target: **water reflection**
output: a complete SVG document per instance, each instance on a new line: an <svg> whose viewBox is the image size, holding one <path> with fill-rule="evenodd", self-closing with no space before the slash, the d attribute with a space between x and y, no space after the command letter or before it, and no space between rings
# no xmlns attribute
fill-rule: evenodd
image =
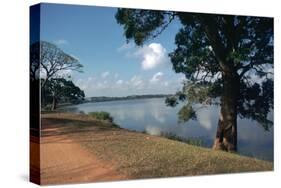
<svg viewBox="0 0 281 188"><path fill-rule="evenodd" d="M180 110L180 105L174 108L166 106L162 97L157 99L142 99L138 100L116 101L93 103L88 103L65 107L61 110L75 112L82 111L86 113L94 111L106 111L110 113L114 119L114 122L127 129L139 131L145 131L153 135L159 135L162 133L171 133L183 138L200 138L204 147L211 147L215 136L218 118L219 110L217 106L202 108L197 112L197 121L190 120L189 122L182 124L178 124L177 112ZM267 160L273 160L273 129L267 132L255 122L245 119L238 119L238 152L244 155L251 156ZM271 115L271 119L273 119L272 114Z"/></svg>

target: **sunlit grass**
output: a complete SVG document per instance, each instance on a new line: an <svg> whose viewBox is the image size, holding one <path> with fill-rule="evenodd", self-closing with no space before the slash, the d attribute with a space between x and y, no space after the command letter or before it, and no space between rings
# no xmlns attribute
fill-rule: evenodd
<svg viewBox="0 0 281 188"><path fill-rule="evenodd" d="M44 114L42 118L54 118L63 120L66 122L65 130L72 130L71 138L76 141L99 158L99 159L113 163L119 172L126 174L132 178L147 178L158 177L179 176L196 175L226 173L246 172L257 171L267 171L273 169L273 163L243 156L236 154L213 150L192 145L158 136L153 136L143 133L134 132L119 128L114 127L112 123L98 120L88 115L64 114ZM83 129L87 129L87 131L80 131Z"/></svg>

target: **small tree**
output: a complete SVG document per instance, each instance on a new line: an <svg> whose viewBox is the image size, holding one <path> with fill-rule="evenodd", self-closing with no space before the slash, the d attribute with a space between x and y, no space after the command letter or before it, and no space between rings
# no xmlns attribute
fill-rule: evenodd
<svg viewBox="0 0 281 188"><path fill-rule="evenodd" d="M137 45L141 45L146 41L156 37L164 31L173 20L178 20L182 26L175 37L176 49L169 54L175 72L184 74L188 81L184 83L183 89L174 96L166 100L168 104L174 106L180 101L186 101L186 105L179 111L179 118L184 121L188 121L191 118L196 118L196 110L193 105L199 103L204 105L217 104L221 106L216 137L213 148L233 151L237 151L237 116L243 118L247 118L258 121L266 130L274 123L267 118L268 113L273 109L273 19L260 17L239 16L221 15L201 14L166 11L123 9L118 9L115 17L118 23L123 26L125 36L127 40L133 40Z"/></svg>
<svg viewBox="0 0 281 188"><path fill-rule="evenodd" d="M85 95L83 91L78 87L74 85L74 84L71 80L67 80L63 78L52 78L46 83L45 88L46 93L45 96L45 101L51 104L51 110L55 110L57 107L57 103L60 102L78 103L84 100Z"/></svg>

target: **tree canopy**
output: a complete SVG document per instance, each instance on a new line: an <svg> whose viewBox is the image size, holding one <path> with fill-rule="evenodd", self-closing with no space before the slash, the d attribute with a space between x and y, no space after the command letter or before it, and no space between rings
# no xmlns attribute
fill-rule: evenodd
<svg viewBox="0 0 281 188"><path fill-rule="evenodd" d="M71 102L75 102L83 100L84 96L84 92L74 85L72 81L68 79L71 77L67 73L70 71L75 71L82 72L82 65L77 59L70 55L66 53L55 45L49 42L43 41L38 41L40 42L33 43L30 48L30 60L31 64L30 69L31 80L40 80L41 92L41 105L43 106L49 103L53 102L53 109L55 109L58 101Z"/></svg>
<svg viewBox="0 0 281 188"><path fill-rule="evenodd" d="M179 111L179 118L184 121L188 121L191 118L196 118L196 110L193 105L199 103L203 105L217 104L221 104L219 99L223 94L223 86L227 77L236 78L238 87L237 114L242 118L247 118L258 121L267 131L273 122L268 119L268 114L273 108L273 18L260 17L203 14L166 11L127 9L118 9L115 17L118 23L123 26L124 34L128 42L132 40L138 45L142 45L147 41L156 37L164 31L172 21L176 21L181 24L181 28L175 36L175 42L176 48L169 55L173 68L176 73L183 73L187 79L183 86L182 90L166 100L167 104L174 106L180 101L186 101L186 105Z"/></svg>
<svg viewBox="0 0 281 188"><path fill-rule="evenodd" d="M56 109L57 104L58 102L65 103L78 103L84 100L85 95L84 92L71 81L64 78L52 78L46 83L45 90L45 95L42 97L45 97L45 102L51 104L52 104L52 110Z"/></svg>
<svg viewBox="0 0 281 188"><path fill-rule="evenodd" d="M64 76L63 74L67 71L75 71L82 72L82 67L83 67L77 59L70 55L66 53L55 45L49 42L44 41L40 41L31 45L31 74L35 74L35 72L38 76L40 71L40 78L44 77L43 82L41 83L43 88L50 78L52 78Z"/></svg>

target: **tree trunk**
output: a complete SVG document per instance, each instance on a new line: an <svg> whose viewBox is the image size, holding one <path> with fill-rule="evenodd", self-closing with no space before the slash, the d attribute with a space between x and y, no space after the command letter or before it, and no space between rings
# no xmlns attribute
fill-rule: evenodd
<svg viewBox="0 0 281 188"><path fill-rule="evenodd" d="M53 97L52 104L52 108L51 109L52 111L56 109L57 107L57 99L54 95Z"/></svg>
<svg viewBox="0 0 281 188"><path fill-rule="evenodd" d="M239 92L239 78L238 74L230 73L229 74L223 73L223 93L221 99L221 109L218 124L216 136L213 147L213 149L223 150L232 152L236 152L237 150L237 103Z"/></svg>
<svg viewBox="0 0 281 188"><path fill-rule="evenodd" d="M45 89L41 87L41 106L44 107L46 106L46 100L45 93Z"/></svg>
<svg viewBox="0 0 281 188"><path fill-rule="evenodd" d="M48 80L47 78L45 79L40 81L41 87L41 106L43 106L43 107L47 105L46 102L46 95L45 97L46 90L45 86Z"/></svg>

